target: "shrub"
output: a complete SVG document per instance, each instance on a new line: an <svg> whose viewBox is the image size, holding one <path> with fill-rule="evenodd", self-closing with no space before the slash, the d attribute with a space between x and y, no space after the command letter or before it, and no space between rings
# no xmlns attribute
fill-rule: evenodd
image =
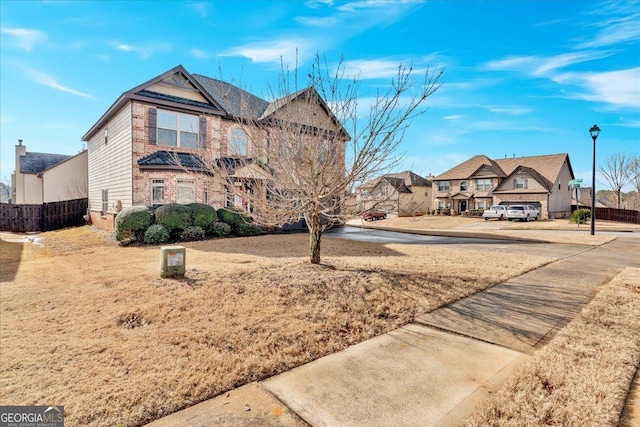
<svg viewBox="0 0 640 427"><path fill-rule="evenodd" d="M570 222L572 223L583 224L587 222L587 220L591 218L591 213L590 209L576 209L572 214L570 218Z"/></svg>
<svg viewBox="0 0 640 427"><path fill-rule="evenodd" d="M225 223L221 222L217 222L213 224L212 230L211 230L213 235L219 237L226 237L230 235L231 233L231 226Z"/></svg>
<svg viewBox="0 0 640 427"><path fill-rule="evenodd" d="M144 234L144 243L151 244L165 243L169 240L170 236L168 231L160 224L154 224L147 228Z"/></svg>
<svg viewBox="0 0 640 427"><path fill-rule="evenodd" d="M232 208L222 208L217 211L217 214L219 221L223 222L233 227L241 224L245 224L251 222L251 218L239 210Z"/></svg>
<svg viewBox="0 0 640 427"><path fill-rule="evenodd" d="M261 232L259 227L257 225L248 223L244 223L239 225L238 225L236 229L236 234L239 236L255 236L260 235Z"/></svg>
<svg viewBox="0 0 640 427"><path fill-rule="evenodd" d="M126 208L119 212L115 221L115 237L119 242L128 241L142 240L146 229L152 224L153 220L152 214L148 208L144 206L136 206L132 207Z"/></svg>
<svg viewBox="0 0 640 427"><path fill-rule="evenodd" d="M211 206L206 204L200 203L192 203L188 205L191 210L192 214L192 225L200 227L207 232L211 231L213 224L217 221L217 217L216 210Z"/></svg>
<svg viewBox="0 0 640 427"><path fill-rule="evenodd" d="M158 207L155 211L156 223L163 225L173 238L177 238L183 230L192 225L192 210L186 205L177 204L169 204Z"/></svg>
<svg viewBox="0 0 640 427"><path fill-rule="evenodd" d="M186 241L190 241L201 240L205 238L205 233L202 227L198 226L189 226L183 230L180 234L180 240Z"/></svg>

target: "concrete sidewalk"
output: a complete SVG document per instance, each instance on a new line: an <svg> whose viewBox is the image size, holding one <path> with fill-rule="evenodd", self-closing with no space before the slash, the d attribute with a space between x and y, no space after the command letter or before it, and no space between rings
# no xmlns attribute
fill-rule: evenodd
<svg viewBox="0 0 640 427"><path fill-rule="evenodd" d="M452 426L459 425L475 407L501 386L514 368L526 361L535 350L546 343L590 301L598 287L612 278L624 267L640 267L640 257L630 255L640 253L640 238L619 238L608 244L567 257L420 317L414 323L276 376L257 384L253 383L150 424L154 427L180 426L336 426Z"/></svg>

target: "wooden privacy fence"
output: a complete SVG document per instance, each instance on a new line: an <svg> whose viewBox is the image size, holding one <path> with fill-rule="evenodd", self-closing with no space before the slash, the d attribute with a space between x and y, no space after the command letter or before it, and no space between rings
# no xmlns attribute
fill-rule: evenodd
<svg viewBox="0 0 640 427"><path fill-rule="evenodd" d="M605 208L596 207L595 217L597 221L598 219L614 221L632 223L636 224L640 224L640 211L623 209Z"/></svg>
<svg viewBox="0 0 640 427"><path fill-rule="evenodd" d="M47 231L85 224L84 214L86 216L88 205L88 198L48 203L39 205L31 204L0 204L0 230L4 231L21 232Z"/></svg>

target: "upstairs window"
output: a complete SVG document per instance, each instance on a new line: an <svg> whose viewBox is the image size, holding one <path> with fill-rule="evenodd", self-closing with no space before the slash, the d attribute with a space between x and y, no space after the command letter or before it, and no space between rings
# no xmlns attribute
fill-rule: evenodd
<svg viewBox="0 0 640 427"><path fill-rule="evenodd" d="M460 191L467 191L468 187L467 181L464 181L460 182Z"/></svg>
<svg viewBox="0 0 640 427"><path fill-rule="evenodd" d="M438 191L448 191L451 189L451 185L450 181L439 181L438 184Z"/></svg>
<svg viewBox="0 0 640 427"><path fill-rule="evenodd" d="M481 191L486 191L491 189L491 179L477 179L476 186L476 190Z"/></svg>
<svg viewBox="0 0 640 427"><path fill-rule="evenodd" d="M246 157L248 152L247 135L243 129L239 128L234 128L231 134L230 151L231 156L241 156Z"/></svg>
<svg viewBox="0 0 640 427"><path fill-rule="evenodd" d="M528 187L528 181L526 178L522 177L516 177L514 180L514 184L513 188L516 189L527 189Z"/></svg>
<svg viewBox="0 0 640 427"><path fill-rule="evenodd" d="M198 148L199 124L199 117L194 115L174 112L157 109L157 143L160 145L189 148Z"/></svg>

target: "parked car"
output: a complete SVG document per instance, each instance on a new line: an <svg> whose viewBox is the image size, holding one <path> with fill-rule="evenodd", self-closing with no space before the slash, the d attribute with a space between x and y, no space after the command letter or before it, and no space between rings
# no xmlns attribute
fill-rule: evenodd
<svg viewBox="0 0 640 427"><path fill-rule="evenodd" d="M510 221L517 219L522 220L520 221L538 220L540 216L539 210L530 205L510 205L507 210L507 219Z"/></svg>
<svg viewBox="0 0 640 427"><path fill-rule="evenodd" d="M368 211L363 214L362 217L365 221L373 221L382 219L386 219L386 213L378 210L374 210L372 211Z"/></svg>
<svg viewBox="0 0 640 427"><path fill-rule="evenodd" d="M495 205L484 211L482 215L485 220L494 219L502 220L507 218L507 206L499 205Z"/></svg>

